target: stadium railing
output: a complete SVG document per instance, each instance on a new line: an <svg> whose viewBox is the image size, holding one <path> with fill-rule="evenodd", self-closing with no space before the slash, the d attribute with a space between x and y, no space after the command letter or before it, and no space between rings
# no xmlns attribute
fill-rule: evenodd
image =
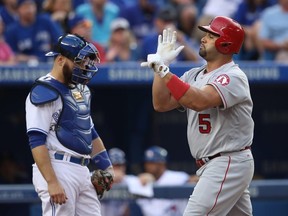
<svg viewBox="0 0 288 216"><path fill-rule="evenodd" d="M253 180L251 184L249 189L251 196L254 212L254 216L288 216L288 179L286 180ZM40 211L40 200L37 195L34 189L33 185L27 184L22 185L0 185L0 204L22 203L38 205L38 211ZM153 188L154 194L153 198L176 199L188 199L194 188L195 184L186 184L179 186L154 186ZM132 194L131 194L125 186L114 186L110 191L106 193L103 199L106 200L112 199L115 200L127 200L136 199L140 197Z"/></svg>
<svg viewBox="0 0 288 216"><path fill-rule="evenodd" d="M126 63L100 64L99 67L99 71L95 78L91 79L90 85L136 85L151 84L153 79L153 74L150 69L140 67L140 63L136 62L124 62ZM249 81L252 83L264 83L268 84L279 83L288 83L288 64L278 64L274 62L236 62L241 67L248 77ZM23 85L30 84L37 78L49 72L52 67L52 63L46 64L39 64L36 66L29 66L26 64L21 64L13 66L0 66L0 85ZM171 64L170 69L174 73L180 76L186 71L194 67L201 66L190 62L179 62L174 64Z"/></svg>

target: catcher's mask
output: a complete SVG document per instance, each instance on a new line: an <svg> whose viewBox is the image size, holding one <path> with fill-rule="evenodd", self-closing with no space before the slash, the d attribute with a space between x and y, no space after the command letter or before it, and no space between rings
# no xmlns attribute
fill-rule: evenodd
<svg viewBox="0 0 288 216"><path fill-rule="evenodd" d="M228 17L221 16L217 16L212 20L208 26L198 26L199 29L205 32L209 32L218 36L219 36L215 43L216 49L221 53L227 55L231 54L235 54L239 52L244 41L244 39L245 35L244 30L240 24L234 20Z"/></svg>
<svg viewBox="0 0 288 216"><path fill-rule="evenodd" d="M99 53L96 47L91 43L87 42L84 38L77 35L68 34L59 37L58 42L55 47L53 51L47 53L46 56L56 56L60 54L68 58L74 62L74 66L72 74L72 82L76 84L87 84L98 71L96 64L100 62Z"/></svg>

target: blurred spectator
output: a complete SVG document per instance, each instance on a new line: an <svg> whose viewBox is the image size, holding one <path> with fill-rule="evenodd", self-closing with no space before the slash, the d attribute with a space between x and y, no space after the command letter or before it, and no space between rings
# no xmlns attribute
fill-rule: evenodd
<svg viewBox="0 0 288 216"><path fill-rule="evenodd" d="M257 39L257 35L259 26L259 19L264 9L272 5L270 1L268 0L244 0L239 6L234 16L234 19L240 23L243 27L245 31L245 39L244 44L241 49L239 54L234 56L239 60L258 60L261 50L260 52L259 44Z"/></svg>
<svg viewBox="0 0 288 216"><path fill-rule="evenodd" d="M130 61L135 61L139 60L139 54L137 44L137 42L133 34L130 30L128 21L126 19L122 18L117 18L112 22L111 27L111 35L107 49L106 54L107 63L108 62Z"/></svg>
<svg viewBox="0 0 288 216"><path fill-rule="evenodd" d="M168 154L167 150L159 146L152 146L145 151L144 156L144 168L145 172L139 175L140 180L145 183L146 179L150 179L150 177L147 178L147 173L153 175L155 179L154 185L163 186L170 186L183 185L189 181L189 175L182 171L174 171L167 169L167 164ZM144 216L171 216L182 216L188 200L158 199L138 199L137 202L141 208Z"/></svg>
<svg viewBox="0 0 288 216"><path fill-rule="evenodd" d="M176 8L182 5L187 5L196 3L195 2L195 0L170 0L170 4L174 7Z"/></svg>
<svg viewBox="0 0 288 216"><path fill-rule="evenodd" d="M58 38L62 33L61 29L56 23L51 20L49 16L41 14L37 15L35 0L18 0L18 5L17 9L19 17L19 20L8 26L5 32L5 37L8 43L14 52L16 56L17 61L22 62L28 62L28 64L37 64L37 62L44 62L48 60L45 54L52 49L52 44L56 44Z"/></svg>
<svg viewBox="0 0 288 216"><path fill-rule="evenodd" d="M68 18L67 25L67 33L77 34L83 37L94 45L98 50L101 61L100 63L104 63L106 62L105 51L103 47L98 43L92 40L91 37L92 25L91 21L84 17L84 16L73 13L70 13Z"/></svg>
<svg viewBox="0 0 288 216"><path fill-rule="evenodd" d="M3 5L0 6L0 15L2 18L5 25L6 26L10 25L12 23L17 20L18 17L17 12L17 0L3 0Z"/></svg>
<svg viewBox="0 0 288 216"><path fill-rule="evenodd" d="M243 0L216 0L218 1L212 0L207 0L202 10L201 16L198 19L197 27L198 26L200 26L209 24L214 17L218 16L222 16L233 17L239 5ZM195 31L195 38L196 38L200 41L204 34L205 33L201 33L201 31Z"/></svg>
<svg viewBox="0 0 288 216"><path fill-rule="evenodd" d="M72 13L72 1L70 0L44 0L43 5L43 12L46 12L51 15L52 20L53 20L60 25L60 26L64 32L67 32L67 24L69 13Z"/></svg>
<svg viewBox="0 0 288 216"><path fill-rule="evenodd" d="M196 27L197 19L197 13L198 15L197 7L193 4L185 4L178 6L177 11L178 16L177 17L177 28L188 37L191 38L195 37L194 36L193 34L197 26ZM198 46L197 49L199 48Z"/></svg>
<svg viewBox="0 0 288 216"><path fill-rule="evenodd" d="M15 55L14 54L8 43L5 40L3 35L4 31L5 25L0 15L0 66L3 65L12 65L16 63Z"/></svg>
<svg viewBox="0 0 288 216"><path fill-rule="evenodd" d="M176 28L176 11L170 6L166 6L168 7L161 8L157 14L155 21L156 32L151 33L148 36L144 37L141 48L141 59L146 60L148 54L155 53L158 47L154 45L158 43L158 35L162 33L165 28L169 28L177 31L177 46L185 45L182 51L177 57L176 61L194 61L196 62L200 60L200 56L198 55L199 43L195 40L189 36L185 34Z"/></svg>
<svg viewBox="0 0 288 216"><path fill-rule="evenodd" d="M260 19L259 37L263 49L262 58L264 60L271 60L282 61L287 62L288 58L288 21L287 23L288 17L288 0L279 0L278 3L264 10Z"/></svg>
<svg viewBox="0 0 288 216"><path fill-rule="evenodd" d="M76 13L83 16L88 19L92 22L92 37L91 35L92 40L97 42L99 43L104 47L106 47L108 43L109 39L111 35L111 31L110 26L113 20L117 17L119 13L119 9L116 5L112 3L107 0L90 0L90 2L88 3L83 4L76 8Z"/></svg>
<svg viewBox="0 0 288 216"><path fill-rule="evenodd" d="M157 13L158 7L157 1L153 0L136 0L133 5L130 5L121 9L120 14L119 16L125 18L129 23L132 31L136 37L138 44L141 43L141 40L152 32L154 28L154 20Z"/></svg>
<svg viewBox="0 0 288 216"><path fill-rule="evenodd" d="M103 199L101 207L102 215L105 216L138 216L142 215L141 211L134 201L122 200L111 200L113 199L104 201ZM109 157L113 166L114 172L115 174L114 181L113 185L118 185L127 186L129 183L129 179L133 178L133 179L137 178L136 176L132 175L127 175L126 172L126 156L124 152L120 149L118 148L111 148L108 152Z"/></svg>
<svg viewBox="0 0 288 216"><path fill-rule="evenodd" d="M208 18L209 21L211 17L220 16L225 16L232 17L235 13L236 12L239 5L243 0L216 0L218 1L212 0L207 0L203 9L203 16L209 16L209 20Z"/></svg>
<svg viewBox="0 0 288 216"><path fill-rule="evenodd" d="M81 5L89 2L89 0L72 0L72 7L73 9L71 10L75 11L77 7L79 7Z"/></svg>
<svg viewBox="0 0 288 216"><path fill-rule="evenodd" d="M202 15L203 9L205 6L207 2L207 0L197 0L195 1L194 2L195 6L197 7L198 13L198 18Z"/></svg>
<svg viewBox="0 0 288 216"><path fill-rule="evenodd" d="M108 0L118 6L119 8L120 9L129 5L133 4L134 2L134 0Z"/></svg>
<svg viewBox="0 0 288 216"><path fill-rule="evenodd" d="M243 2L239 4L239 5L233 17L236 21L237 21L242 25L246 26L250 26L256 21L260 18L261 15L263 10L268 7L272 6L274 3L271 2L271 0L243 0Z"/></svg>

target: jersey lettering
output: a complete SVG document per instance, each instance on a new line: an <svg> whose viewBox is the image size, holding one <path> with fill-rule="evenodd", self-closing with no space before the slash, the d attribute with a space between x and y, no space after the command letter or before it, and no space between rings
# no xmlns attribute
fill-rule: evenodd
<svg viewBox="0 0 288 216"><path fill-rule="evenodd" d="M211 132L211 122L209 121L210 119L210 114L200 114L198 115L199 127L199 132L203 134L207 134Z"/></svg>

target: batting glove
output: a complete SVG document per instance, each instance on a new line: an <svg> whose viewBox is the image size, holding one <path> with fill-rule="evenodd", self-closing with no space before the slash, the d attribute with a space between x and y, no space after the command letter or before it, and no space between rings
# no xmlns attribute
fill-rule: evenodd
<svg viewBox="0 0 288 216"><path fill-rule="evenodd" d="M166 66L159 55L157 54L149 54L147 57L147 62L143 62L142 61L141 66L148 66L148 67L153 69L155 73L159 75L162 79L169 71L169 67Z"/></svg>
<svg viewBox="0 0 288 216"><path fill-rule="evenodd" d="M157 55L159 56L161 61L163 61L164 64L169 66L171 62L175 59L182 50L184 47L185 46L181 46L176 49L175 50L175 46L177 38L177 32L175 31L171 32L173 31L169 28L163 30L163 36L161 35L158 36L158 41L157 52L153 55ZM147 62L142 62L141 65L142 67L149 66L149 59L147 59Z"/></svg>
<svg viewBox="0 0 288 216"><path fill-rule="evenodd" d="M182 50L184 47L185 46L181 46L176 49L175 48L177 37L177 32L175 31L171 32L173 31L169 28L166 30L165 28L163 31L163 36L161 35L158 36L158 43L157 52L161 57L165 65L170 65L170 64L178 55Z"/></svg>
<svg viewBox="0 0 288 216"><path fill-rule="evenodd" d="M155 73L157 74L162 78L166 76L170 71L169 67L164 64L162 63L164 62L153 62L152 65L152 67Z"/></svg>

